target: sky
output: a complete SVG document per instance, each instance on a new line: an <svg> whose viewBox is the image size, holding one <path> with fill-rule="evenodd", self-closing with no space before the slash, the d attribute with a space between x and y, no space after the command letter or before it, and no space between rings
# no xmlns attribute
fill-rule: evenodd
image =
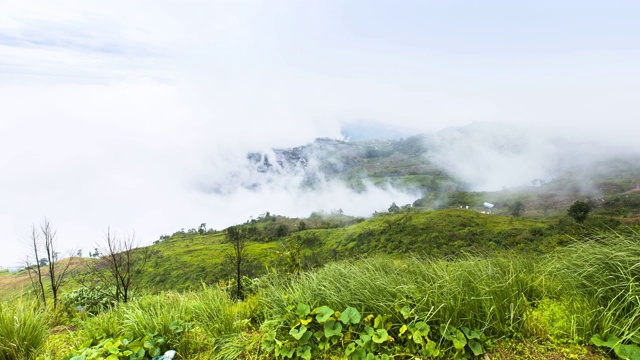
<svg viewBox="0 0 640 360"><path fill-rule="evenodd" d="M310 195L280 183L256 193L241 190L222 196L201 191L203 181L222 176L250 151L301 145L320 137L340 137L341 124L365 119L426 133L482 121L501 122L555 133L599 137L610 142L632 142L640 128L640 21L640 2L607 0L413 1L408 0L300 1L61 1L0 0L0 247L0 265L7 267L24 263L30 228L47 218L58 231L61 251L92 250L108 228L123 233L134 233L145 245L163 235L204 224L220 229L268 211L288 216L308 216L312 211L338 209L361 216L386 209L391 202L410 203L415 194L374 190L358 195L338 184L328 183L322 191Z"/></svg>

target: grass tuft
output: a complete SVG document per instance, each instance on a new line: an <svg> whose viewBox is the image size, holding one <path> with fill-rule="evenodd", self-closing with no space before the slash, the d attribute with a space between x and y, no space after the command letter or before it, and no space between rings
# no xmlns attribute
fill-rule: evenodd
<svg viewBox="0 0 640 360"><path fill-rule="evenodd" d="M10 307L0 305L0 360L28 360L34 358L45 342L48 334L48 320L47 316L44 312L33 307L23 304L16 304Z"/></svg>
<svg viewBox="0 0 640 360"><path fill-rule="evenodd" d="M578 242L564 249L559 250L546 262L547 276L552 282L556 297L568 306L567 310L572 316L573 330L574 336L587 340L594 334L611 334L640 343L640 234L635 233L622 235L613 233L608 233L592 237L586 241Z"/></svg>

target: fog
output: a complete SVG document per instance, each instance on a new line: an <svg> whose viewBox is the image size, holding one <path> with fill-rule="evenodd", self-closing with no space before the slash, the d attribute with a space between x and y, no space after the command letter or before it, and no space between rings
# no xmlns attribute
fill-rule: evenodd
<svg viewBox="0 0 640 360"><path fill-rule="evenodd" d="M443 168L449 173L467 184L472 191L495 191L531 185L536 180L548 182L559 176L571 175L587 192L593 184L595 174L604 161L614 159L640 159L640 146L625 133L607 134L602 132L584 131L579 129L569 132L554 129L494 122L477 122L467 126L450 128L431 134L427 137L426 145L429 150L427 158Z"/></svg>
<svg viewBox="0 0 640 360"><path fill-rule="evenodd" d="M576 8L574 1L494 3L479 6L463 1L388 2L334 1L311 3L249 1L245 2L174 3L161 1L113 2L36 1L4 3L0 18L0 241L0 266L21 264L30 227L47 217L58 231L62 252L92 249L108 226L117 231L134 231L145 245L165 234L204 223L219 229L268 211L289 216L308 216L312 211L342 209L345 213L362 216L387 209L390 203L408 204L421 194L371 187L359 194L328 178L314 192L299 188L300 173L274 177L252 192L227 175L254 176L243 171L247 153L304 145L319 137L344 138L343 126L362 120L381 124L402 134L409 132L439 134L434 159L451 172L471 183L476 190L502 188L553 176L558 167L572 162L560 139L579 145L589 138L607 145L632 144L640 125L637 103L640 87L637 5L632 3L589 2ZM518 151L501 152L485 145L501 141L497 131L460 136L465 130L442 130L487 121L537 129L516 134ZM226 184L224 192L210 192L212 183ZM569 157L569 162L547 161L559 153Z"/></svg>

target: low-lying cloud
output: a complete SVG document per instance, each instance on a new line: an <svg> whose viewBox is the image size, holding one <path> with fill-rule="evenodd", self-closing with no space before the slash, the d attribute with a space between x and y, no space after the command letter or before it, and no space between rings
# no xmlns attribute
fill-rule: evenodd
<svg viewBox="0 0 640 360"><path fill-rule="evenodd" d="M640 149L635 142L628 141L625 133L603 135L599 132L582 132L578 130L566 134L553 129L493 122L481 122L462 127L451 128L428 135L425 143L429 150L427 158L446 170L452 175L468 184L473 191L493 191L529 185L540 181L547 182L559 176L571 174L587 189L591 186L590 182L597 169L598 164L607 159L619 158L626 159L640 156Z"/></svg>
<svg viewBox="0 0 640 360"><path fill-rule="evenodd" d="M301 145L318 137L339 136L339 124L318 128L313 120L288 123L291 117L282 112L282 121L260 124L254 121L260 114L241 111L237 114L225 108L200 108L173 85L144 81L99 85L62 84L49 87L0 87L0 98L4 99L2 131L0 135L0 168L4 169L0 182L0 240L11 249L0 254L0 264L6 266L22 262L30 227L47 217L58 230L61 249L92 249L107 227L124 231L134 230L143 243L149 243L161 235L207 223L209 227L219 229L241 222L266 211L289 216L307 216L314 211L342 210L348 214L366 216L375 211L385 211L392 202L411 203L418 196L391 189L384 190L371 186L364 192L357 193L338 181L323 178L313 191L300 186L305 174L296 171L278 174L261 174L246 168L248 152L283 145ZM222 191L211 191L210 184L217 184ZM259 184L254 190L242 185Z"/></svg>

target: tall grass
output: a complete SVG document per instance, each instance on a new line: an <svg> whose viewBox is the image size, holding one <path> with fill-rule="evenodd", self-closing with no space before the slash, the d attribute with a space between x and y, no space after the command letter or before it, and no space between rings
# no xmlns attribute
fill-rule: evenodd
<svg viewBox="0 0 640 360"><path fill-rule="evenodd" d="M559 250L547 260L545 267L548 271L546 277L550 280L554 290L553 295L567 307L567 312L571 314L572 331L574 336L586 340L595 333L616 335L625 339L633 339L640 343L640 235L635 233L621 235L613 233L606 233Z"/></svg>
<svg viewBox="0 0 640 360"><path fill-rule="evenodd" d="M48 334L47 315L43 312L32 307L22 304L17 304L10 307L5 305L0 304L0 360L28 360L34 358L43 345Z"/></svg>
<svg viewBox="0 0 640 360"><path fill-rule="evenodd" d="M184 356L201 351L208 342L204 336L201 328L195 326L193 316L193 310L191 306L189 294L165 293L163 294L143 297L136 301L128 304L122 308L122 325L124 333L134 337L143 337L148 334L156 334L164 338L168 346Z"/></svg>
<svg viewBox="0 0 640 360"><path fill-rule="evenodd" d="M507 254L490 258L470 256L454 261L409 258L405 260L396 260L386 257L379 257L353 262L340 262L331 264L316 272L304 274L298 279L277 275L271 275L263 280L259 296L265 319L280 316L289 303L307 303L313 307L324 305L340 310L352 305L364 313L379 314L394 314L399 321L400 314L395 309L408 305L420 317L436 324L450 323L454 325L480 329L489 335L502 336L522 332L526 315L531 309L530 304L542 298L543 291L537 271L535 259Z"/></svg>
<svg viewBox="0 0 640 360"><path fill-rule="evenodd" d="M201 327L210 335L214 337L218 337L235 332L237 328L236 325L236 313L234 304L227 293L217 288L209 288L205 287L203 290L194 294L194 298L191 302L191 309L194 318Z"/></svg>

